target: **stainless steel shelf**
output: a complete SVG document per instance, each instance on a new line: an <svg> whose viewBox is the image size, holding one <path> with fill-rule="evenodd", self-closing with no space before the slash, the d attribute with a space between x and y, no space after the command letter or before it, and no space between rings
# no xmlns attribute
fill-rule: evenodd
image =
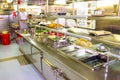
<svg viewBox="0 0 120 80"><path fill-rule="evenodd" d="M48 18L59 18L72 19L80 19L78 18L83 19L84 19L88 17L88 16L92 16L90 15L69 15L71 16L62 15L58 16L60 15L56 16L51 16Z"/></svg>

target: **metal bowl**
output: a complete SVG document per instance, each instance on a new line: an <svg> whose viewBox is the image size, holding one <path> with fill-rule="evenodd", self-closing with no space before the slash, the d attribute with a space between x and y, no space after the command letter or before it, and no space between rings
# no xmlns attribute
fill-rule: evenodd
<svg viewBox="0 0 120 80"><path fill-rule="evenodd" d="M110 49L106 46L102 45L99 46L95 49L101 52L108 52L109 50Z"/></svg>

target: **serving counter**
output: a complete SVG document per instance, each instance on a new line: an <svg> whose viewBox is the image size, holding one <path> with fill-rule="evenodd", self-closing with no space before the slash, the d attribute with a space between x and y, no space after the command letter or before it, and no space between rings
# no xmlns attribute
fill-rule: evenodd
<svg viewBox="0 0 120 80"><path fill-rule="evenodd" d="M106 68L101 68L97 70L93 71L81 64L77 62L69 57L65 55L62 55L62 53L58 51L54 48L53 49L46 45L46 40L42 41L37 41L35 37L36 36L26 36L18 32L16 33L20 35L24 38L24 42L21 46L20 44L20 51L26 55L27 59L31 61L36 68L44 75L47 80L120 80L120 61L118 60L112 64L111 64Z"/></svg>

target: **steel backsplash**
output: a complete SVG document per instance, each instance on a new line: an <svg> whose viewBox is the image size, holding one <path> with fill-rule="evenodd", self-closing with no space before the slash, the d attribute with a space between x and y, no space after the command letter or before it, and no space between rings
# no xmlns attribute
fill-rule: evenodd
<svg viewBox="0 0 120 80"><path fill-rule="evenodd" d="M113 33L120 34L120 17L105 17L99 18L99 17L94 19L96 19L96 30L104 30L111 31Z"/></svg>

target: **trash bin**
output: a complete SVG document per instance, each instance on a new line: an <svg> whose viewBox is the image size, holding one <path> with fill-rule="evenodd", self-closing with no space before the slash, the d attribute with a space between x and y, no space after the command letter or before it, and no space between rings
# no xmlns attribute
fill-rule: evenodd
<svg viewBox="0 0 120 80"><path fill-rule="evenodd" d="M10 43L10 34L8 33L4 34L1 34L1 43L4 45L9 45Z"/></svg>

